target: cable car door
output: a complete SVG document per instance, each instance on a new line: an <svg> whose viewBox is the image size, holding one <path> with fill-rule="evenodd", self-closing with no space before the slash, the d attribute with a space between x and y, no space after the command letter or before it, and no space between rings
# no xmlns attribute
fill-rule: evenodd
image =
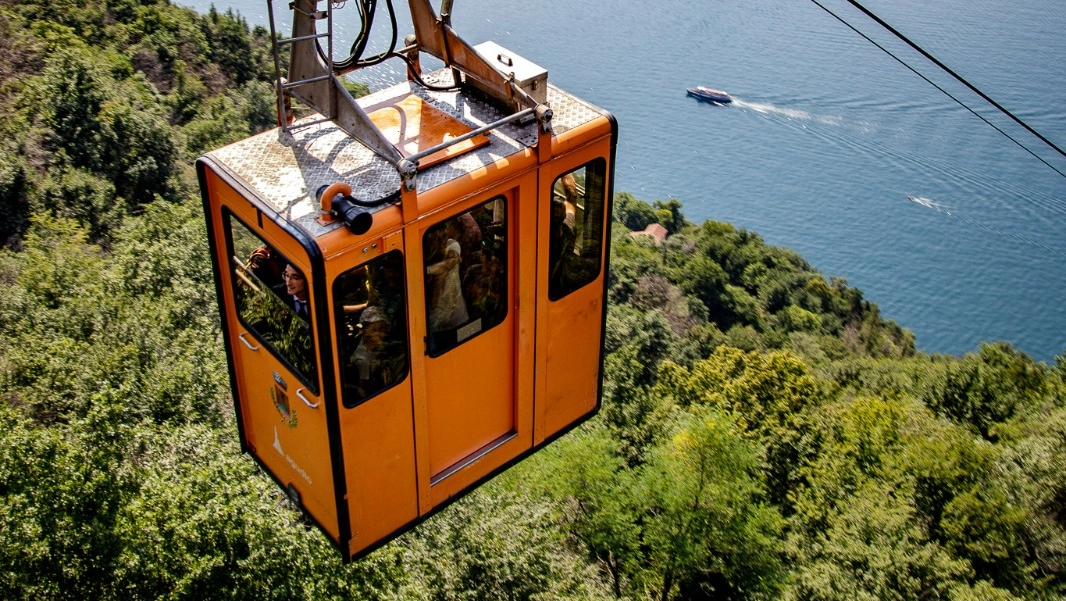
<svg viewBox="0 0 1066 601"><path fill-rule="evenodd" d="M538 378L536 445L596 410L599 402L601 354L603 346L605 303L605 270L607 238L609 166L605 156L609 149L607 139L597 145L588 147L542 174L542 190L546 193L540 204L542 236L546 241L548 261L541 274L542 281L538 294Z"/></svg>
<svg viewBox="0 0 1066 601"><path fill-rule="evenodd" d="M514 225L512 217L514 190L432 223L421 231L423 285L424 289L426 413L429 480L434 485L514 438L519 429L516 416L515 357L515 313L514 306L515 272Z"/></svg>
<svg viewBox="0 0 1066 601"><path fill-rule="evenodd" d="M222 210L229 268L223 282L231 339L232 363L237 376L242 428L246 446L300 505L304 506L332 536L338 536L327 421L323 405L313 317L314 307L309 258L301 247L269 220L249 227L257 221Z"/></svg>

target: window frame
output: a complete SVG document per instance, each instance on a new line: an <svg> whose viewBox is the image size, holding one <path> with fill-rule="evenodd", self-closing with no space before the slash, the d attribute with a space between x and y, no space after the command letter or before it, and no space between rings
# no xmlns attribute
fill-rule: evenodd
<svg viewBox="0 0 1066 601"><path fill-rule="evenodd" d="M319 379L322 373L322 367L318 357L316 329L309 314L306 320L290 309L272 287L257 277L255 278L277 302L292 313L292 318L303 320L310 339L309 351L310 364L314 371L310 376L296 366L287 353L281 351L265 333L248 321L241 305L241 294L238 289L241 284L241 277L237 275L239 269L232 263L236 255L233 226L235 221L251 236L258 240L261 246L267 246L281 263L292 265L303 277L307 285L309 312L314 300L311 282L304 271L298 268L292 260L278 249L276 245L266 241L261 234L247 224L241 217L231 210L224 208L222 214L227 253L224 258L231 282L229 293L233 302L234 314L241 325L252 335L290 372L316 396L320 393Z"/></svg>
<svg viewBox="0 0 1066 601"><path fill-rule="evenodd" d="M336 339L333 344L338 374L340 381L339 393L343 407L351 409L377 397L389 390L403 383L409 376L411 369L411 354L409 338L410 331L408 290L406 274L406 257L400 249L393 249L350 268L335 277L331 283ZM402 311L402 317L399 321L403 334L392 337L403 342L403 370L395 380L370 393L360 396L352 396L347 392L346 381L350 373L347 365L349 357L359 346L353 346L351 353L342 348L342 331L347 329L344 306L344 292L337 289L344 284L344 278L363 268L367 269L367 306L360 311L362 317L362 311L370 308L369 273L371 266L387 260L396 260L395 267L399 270L400 276L398 305Z"/></svg>
<svg viewBox="0 0 1066 601"><path fill-rule="evenodd" d="M605 157L597 157L561 174L553 180L548 192L549 204L548 208L549 216L548 234L549 238L548 269L548 298L552 303L561 300L597 280L604 271L604 250L607 227L605 216L608 208L607 187L608 166ZM574 203L584 213L579 232L578 223L574 223L574 247L578 245L578 240L587 241L590 233L596 233L595 243L584 246L586 250L596 249L596 268L589 271L588 276L575 282L567 282L565 286L554 276L555 264L562 258L556 256L560 247L555 241L555 231L551 215L556 201L556 187L563 178L584 169L584 194L579 193ZM590 209L598 198L598 207L594 210ZM595 223L599 226L589 226ZM593 221L590 217L597 217Z"/></svg>
<svg viewBox="0 0 1066 601"><path fill-rule="evenodd" d="M511 234L510 229L510 202L507 194L499 193L465 210L449 216L426 228L421 235L422 249L421 264L424 281L426 337L425 342L425 354L433 359L459 347L504 323L509 315L511 294L510 277ZM464 214L474 215L475 211L486 208L495 203L502 203L502 222L491 221L488 229L478 223L482 238L481 250L491 257L498 268L495 278L496 288L488 292L498 292L497 309L488 323L483 315L472 316L471 301L467 296L467 282L460 278L460 288L467 311L467 319L459 326L447 329L443 337L435 337L431 327L431 299L432 289L428 278L426 251L428 237L451 221L459 219ZM492 244L495 248L489 249L485 237L495 235L492 226L497 224L503 238ZM454 331L455 341L450 339ZM482 267L488 263L477 263ZM470 331L475 324L477 330Z"/></svg>

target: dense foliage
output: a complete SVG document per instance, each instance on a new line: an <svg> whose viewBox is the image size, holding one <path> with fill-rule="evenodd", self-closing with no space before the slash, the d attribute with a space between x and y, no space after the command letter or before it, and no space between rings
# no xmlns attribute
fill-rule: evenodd
<svg viewBox="0 0 1066 601"><path fill-rule="evenodd" d="M688 223L677 200L645 203L623 192L616 197L604 400L600 416L362 561L344 566L317 530L308 526L269 479L238 451L203 225L190 165L196 154L270 126L273 110L264 34L229 12L203 15L154 0L0 2L0 85L11 107L0 131L0 385L0 599L786 599L1059 599L1066 593L1066 356L1049 367L1000 342L961 357L930 356L916 351L913 338L841 279L824 277L791 251L768 246L755 234L718 222ZM663 244L628 232L659 222L671 233Z"/></svg>

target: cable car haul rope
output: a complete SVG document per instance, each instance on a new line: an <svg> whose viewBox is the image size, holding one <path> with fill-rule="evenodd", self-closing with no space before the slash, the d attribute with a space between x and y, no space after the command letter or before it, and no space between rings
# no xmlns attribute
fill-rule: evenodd
<svg viewBox="0 0 1066 601"><path fill-rule="evenodd" d="M908 37L893 27L862 4L856 0L846 0L884 29L905 43L950 76L976 94L984 101L1008 117L1061 156L1066 157L1066 151L1061 148L1038 131L945 64ZM865 34L817 0L810 1L817 6L934 87L939 91L968 111L1061 176L1066 177L1065 173L980 113L955 96Z"/></svg>

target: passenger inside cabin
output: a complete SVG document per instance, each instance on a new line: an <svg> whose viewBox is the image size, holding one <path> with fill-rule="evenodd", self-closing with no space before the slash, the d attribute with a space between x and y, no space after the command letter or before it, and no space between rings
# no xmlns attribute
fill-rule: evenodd
<svg viewBox="0 0 1066 601"><path fill-rule="evenodd" d="M292 264L288 264L282 273L283 283L275 288L275 292L282 298L290 309L305 320L309 320L310 314L308 292L306 278Z"/></svg>
<svg viewBox="0 0 1066 601"><path fill-rule="evenodd" d="M272 248L266 245L261 245L251 252L247 264L248 271L267 287L273 289L282 283L283 262L279 260L277 255Z"/></svg>
<svg viewBox="0 0 1066 601"><path fill-rule="evenodd" d="M486 326L497 323L503 319L506 310L503 293L504 285L503 279L505 275L499 257L493 254L485 254L481 263L468 272L464 281L464 288L471 318L480 318Z"/></svg>
<svg viewBox="0 0 1066 601"><path fill-rule="evenodd" d="M576 237L572 220L568 219L566 203L561 199L553 197L550 219L549 270L549 285L550 295L557 296L563 294L569 280L570 266L573 260Z"/></svg>
<svg viewBox="0 0 1066 601"><path fill-rule="evenodd" d="M376 262L371 266L369 276L369 303L382 309L393 328L393 334L402 329L401 319L405 312L403 290L403 274L402 263L398 260L384 260Z"/></svg>
<svg viewBox="0 0 1066 601"><path fill-rule="evenodd" d="M350 359L358 397L366 398L401 380L406 372L406 357L403 341L394 339L391 334L393 328L384 310L375 306L367 306L360 315L361 339Z"/></svg>
<svg viewBox="0 0 1066 601"><path fill-rule="evenodd" d="M459 243L461 252L460 279L464 278L469 267L479 263L482 249L483 235L481 228L473 216L472 211L463 213L452 219L446 227L450 236L454 237Z"/></svg>
<svg viewBox="0 0 1066 601"><path fill-rule="evenodd" d="M338 319L339 353L347 359L341 369L342 391L345 405L354 406L403 381L408 370L407 333L407 310L404 286L403 255L397 251L391 251L339 276L333 285Z"/></svg>
<svg viewBox="0 0 1066 601"><path fill-rule="evenodd" d="M459 269L461 258L461 247L456 238L461 230L458 223L453 220L448 222L442 227L435 227L428 231L425 237L426 243L426 286L429 328L430 332L442 332L454 329L468 322L468 315L466 303L462 293Z"/></svg>
<svg viewBox="0 0 1066 601"><path fill-rule="evenodd" d="M565 208L565 219L571 230L576 231L576 223L578 190L576 181L572 173L568 173L563 176L559 180L563 195L563 201Z"/></svg>
<svg viewBox="0 0 1066 601"><path fill-rule="evenodd" d="M346 296L357 296L366 300L361 302L342 304L343 311L348 314L357 313L372 305L377 306L385 310L390 321L395 322L398 315L403 313L403 275L402 264L394 257L389 256L363 267L357 272L349 272L343 280L350 285L354 283L357 289L347 292Z"/></svg>

